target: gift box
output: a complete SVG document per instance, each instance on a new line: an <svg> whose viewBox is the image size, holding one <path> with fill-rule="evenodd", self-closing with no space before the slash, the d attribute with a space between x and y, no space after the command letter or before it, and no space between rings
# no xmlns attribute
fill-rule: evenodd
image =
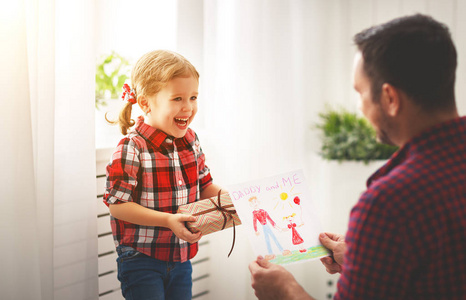
<svg viewBox="0 0 466 300"><path fill-rule="evenodd" d="M221 195L219 190L219 195L215 197L206 199L183 205L178 208L178 213L187 214L197 217L195 222L186 222L186 225L190 231L195 232L201 231L203 235L219 231L233 226L240 225L241 222L237 214L231 199L228 193L222 194Z"/></svg>

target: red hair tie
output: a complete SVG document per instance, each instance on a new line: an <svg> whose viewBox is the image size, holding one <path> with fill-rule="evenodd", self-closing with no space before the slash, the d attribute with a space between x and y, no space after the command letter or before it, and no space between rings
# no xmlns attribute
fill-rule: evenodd
<svg viewBox="0 0 466 300"><path fill-rule="evenodd" d="M129 85L125 83L123 86L123 90L124 90L122 97L123 100L126 101L131 102L129 103L134 104L137 102L135 90L130 88L130 86Z"/></svg>

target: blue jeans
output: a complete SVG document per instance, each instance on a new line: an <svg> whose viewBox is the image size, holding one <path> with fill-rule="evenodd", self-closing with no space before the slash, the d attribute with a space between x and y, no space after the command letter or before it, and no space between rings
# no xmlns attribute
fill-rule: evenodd
<svg viewBox="0 0 466 300"><path fill-rule="evenodd" d="M187 300L192 298L192 268L190 260L184 263L176 262L168 262L155 259L139 252L130 247L124 246L117 247L118 256L117 260L118 268L118 278L121 283L122 295L128 300L163 300L167 299L172 300Z"/></svg>
<svg viewBox="0 0 466 300"><path fill-rule="evenodd" d="M263 225L263 230L264 236L268 251L269 254L273 254L272 249L270 242L270 238L271 236L273 240L276 245L280 251L281 252L283 252L283 249L281 245L278 241L276 237L273 233L268 224L266 223L267 224Z"/></svg>

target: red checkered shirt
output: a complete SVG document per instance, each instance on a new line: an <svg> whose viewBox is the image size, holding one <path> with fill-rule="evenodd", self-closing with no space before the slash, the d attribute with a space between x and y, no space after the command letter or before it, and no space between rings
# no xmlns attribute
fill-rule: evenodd
<svg viewBox="0 0 466 300"><path fill-rule="evenodd" d="M346 237L347 251L337 293L334 299L465 299L466 295L466 116L434 126L417 136L395 153L389 162L368 179L368 188L351 212L349 227Z"/></svg>
<svg viewBox="0 0 466 300"><path fill-rule="evenodd" d="M205 164L205 157L200 146L197 136L193 130L189 129L183 138L174 138L144 123L142 116L138 121L136 127L124 138L120 142L107 168L107 178L106 191L104 195L104 203L108 205L126 202L134 202L148 208L167 213L177 213L178 206L198 201L200 197L200 191L212 183L209 169ZM194 257L198 250L198 243L191 244L177 238L170 229L163 227L143 226L134 224L117 219L111 216L111 226L116 246L121 245L129 246L146 255L165 261L179 261L183 262Z"/></svg>

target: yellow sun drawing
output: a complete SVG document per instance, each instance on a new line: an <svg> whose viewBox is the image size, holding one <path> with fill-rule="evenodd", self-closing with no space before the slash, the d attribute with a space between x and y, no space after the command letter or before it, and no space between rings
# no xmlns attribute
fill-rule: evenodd
<svg viewBox="0 0 466 300"><path fill-rule="evenodd" d="M274 210L278 208L278 209L283 210L286 208L293 208L293 206L291 202L293 201L294 196L298 195L301 193L297 193L291 194L294 188L294 186L288 191L283 191L279 194L279 198L274 208ZM273 198L276 199L278 198Z"/></svg>

